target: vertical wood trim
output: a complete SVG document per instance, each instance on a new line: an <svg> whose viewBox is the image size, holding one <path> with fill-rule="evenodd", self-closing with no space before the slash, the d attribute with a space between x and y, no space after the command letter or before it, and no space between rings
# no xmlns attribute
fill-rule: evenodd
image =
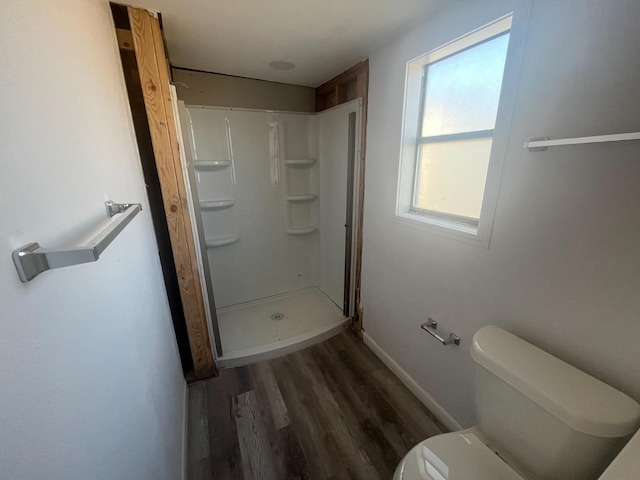
<svg viewBox="0 0 640 480"><path fill-rule="evenodd" d="M158 19L145 10L128 7L129 16L140 78L162 193L164 206L178 279L196 377L200 379L208 377L216 372L211 348L193 235L186 197L186 189L182 174L173 109L169 92L168 67L165 56Z"/></svg>
<svg viewBox="0 0 640 480"><path fill-rule="evenodd" d="M177 113L174 109L170 91L170 69L165 54L164 46L159 21L157 17L150 16L160 77L160 82L167 120L168 130L176 178L186 237L186 245L191 263L191 268L194 277L196 300L199 310L198 318L202 319L202 330L206 344L206 349L212 366L213 361L202 287L196 250L196 241L194 235L194 231L188 207L187 192L183 174L179 146L176 117Z"/></svg>

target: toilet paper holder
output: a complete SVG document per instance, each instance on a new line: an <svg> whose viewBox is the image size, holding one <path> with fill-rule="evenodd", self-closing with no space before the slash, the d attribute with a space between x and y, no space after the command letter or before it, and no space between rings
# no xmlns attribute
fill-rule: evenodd
<svg viewBox="0 0 640 480"><path fill-rule="evenodd" d="M460 345L460 337L453 333L450 333L448 338L444 338L436 333L435 332L438 326L438 322L432 318L428 318L427 322L421 324L421 328L445 346L450 345Z"/></svg>

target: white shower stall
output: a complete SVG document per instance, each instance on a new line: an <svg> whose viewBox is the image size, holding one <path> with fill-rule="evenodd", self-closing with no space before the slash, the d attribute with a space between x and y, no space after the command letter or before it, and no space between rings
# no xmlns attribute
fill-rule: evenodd
<svg viewBox="0 0 640 480"><path fill-rule="evenodd" d="M336 334L349 324L354 308L353 276L355 259L352 255L356 218L354 194L357 190L359 146L360 99L317 114L294 113L202 106L186 106L179 101L180 122L183 133L183 168L191 194L190 208L199 241L202 279L207 291L210 326L219 367L237 366L293 351Z"/></svg>

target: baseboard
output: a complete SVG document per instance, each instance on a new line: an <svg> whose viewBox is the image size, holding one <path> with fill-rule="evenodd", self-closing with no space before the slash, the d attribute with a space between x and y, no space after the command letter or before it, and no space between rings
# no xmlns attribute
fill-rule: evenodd
<svg viewBox="0 0 640 480"><path fill-rule="evenodd" d="M365 332L363 332L363 338L364 342L373 352L401 381L438 419L445 427L451 431L457 431L462 430L462 426L426 391L394 360Z"/></svg>
<svg viewBox="0 0 640 480"><path fill-rule="evenodd" d="M183 416L183 422L182 445L182 472L181 476L182 480L187 480L188 470L188 403L188 385L185 380L184 385L184 389Z"/></svg>

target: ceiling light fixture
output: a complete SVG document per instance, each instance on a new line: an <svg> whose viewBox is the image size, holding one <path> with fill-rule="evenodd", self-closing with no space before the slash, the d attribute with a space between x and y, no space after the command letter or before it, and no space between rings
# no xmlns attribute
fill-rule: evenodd
<svg viewBox="0 0 640 480"><path fill-rule="evenodd" d="M272 69L279 70L291 70L295 68L297 66L293 63L284 61L273 61L269 63L269 65Z"/></svg>

